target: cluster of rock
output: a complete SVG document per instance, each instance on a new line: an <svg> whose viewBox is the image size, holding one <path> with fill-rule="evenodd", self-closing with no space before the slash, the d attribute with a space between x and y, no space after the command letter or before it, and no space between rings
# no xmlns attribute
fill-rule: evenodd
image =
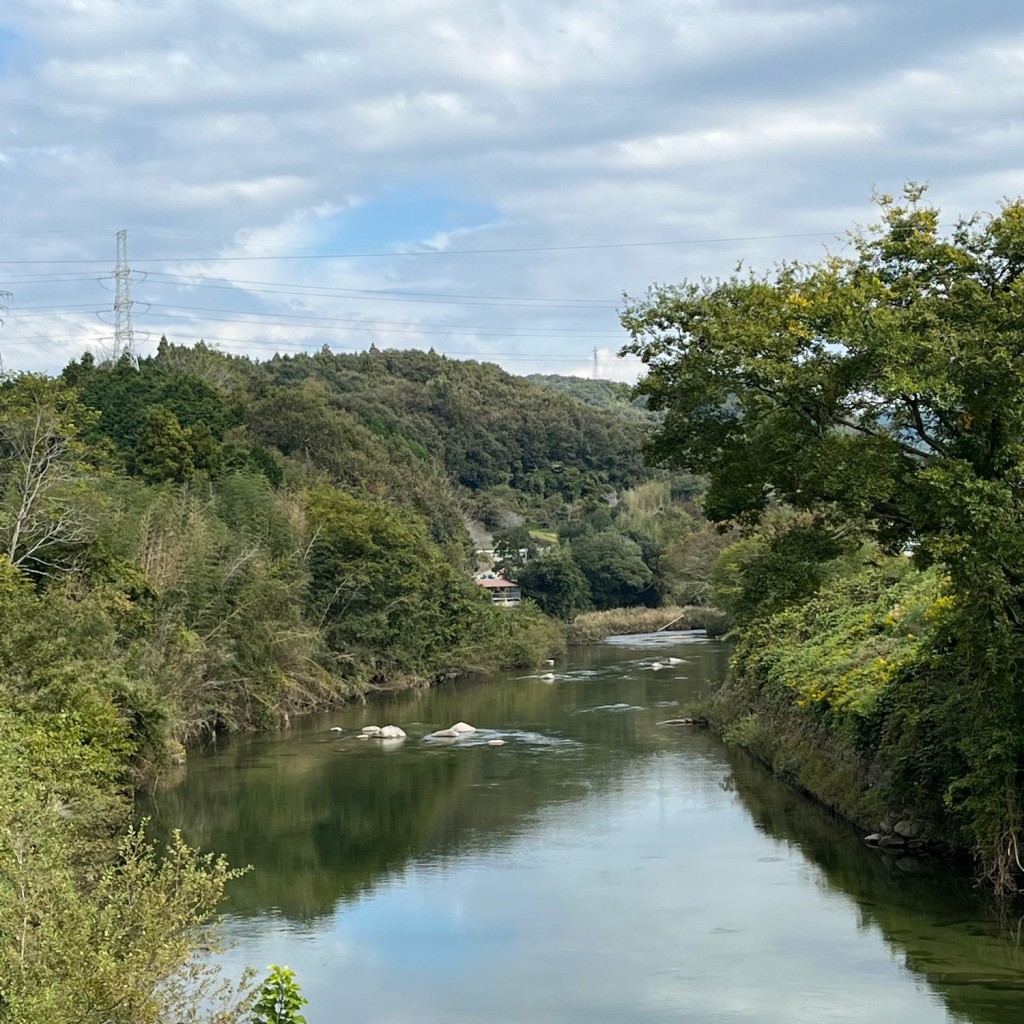
<svg viewBox="0 0 1024 1024"><path fill-rule="evenodd" d="M374 725L370 725L362 728L361 732L358 738L363 739L404 739L407 734L399 727L392 725L380 726Z"/></svg>
<svg viewBox="0 0 1024 1024"><path fill-rule="evenodd" d="M374 724L363 727L356 738L362 740L376 739L383 740L401 740L406 738L406 732L398 726L392 725L379 726ZM431 733L428 738L446 738L456 739L476 733L477 729L473 726L460 721L448 728ZM505 741L501 739L492 739L487 741L487 745L494 746L504 745ZM335 726L330 728L330 732L341 733L345 731L342 727Z"/></svg>
<svg viewBox="0 0 1024 1024"><path fill-rule="evenodd" d="M879 825L879 831L865 837L865 842L891 852L920 853L927 850L929 843L923 826L908 813L900 815L891 812L883 818Z"/></svg>

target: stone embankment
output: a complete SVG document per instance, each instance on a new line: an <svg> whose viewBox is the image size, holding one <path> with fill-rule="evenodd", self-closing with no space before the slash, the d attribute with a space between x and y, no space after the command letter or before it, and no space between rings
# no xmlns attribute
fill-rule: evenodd
<svg viewBox="0 0 1024 1024"><path fill-rule="evenodd" d="M880 821L878 831L865 836L865 842L897 854L915 854L922 855L928 853L931 844L923 825L914 819L910 811L902 814L889 813Z"/></svg>

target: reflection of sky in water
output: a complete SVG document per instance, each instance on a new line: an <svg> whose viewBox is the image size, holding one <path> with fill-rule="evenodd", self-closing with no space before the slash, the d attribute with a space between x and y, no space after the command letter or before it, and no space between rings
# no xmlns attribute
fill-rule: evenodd
<svg viewBox="0 0 1024 1024"><path fill-rule="evenodd" d="M253 949L250 938L243 946L258 960L284 959L299 972L309 998L309 1024L326 1024L342 1006L353 1019L375 1022L617 1021L760 1022L774 1024L875 1021L879 1011L904 1024L928 1024L948 1020L936 996L911 981L874 929L859 929L851 901L817 885L818 873L794 850L755 831L735 798L719 786L722 769L679 755L662 755L630 773L615 790L542 815L535 829L502 850L417 866L354 905L339 910L321 934L296 943L270 922Z"/></svg>
<svg viewBox="0 0 1024 1024"><path fill-rule="evenodd" d="M880 1016L905 1024L947 1024L954 1020L936 993L905 965L915 959L936 978L975 984L992 964L992 937L980 926L986 958L963 958L971 920L962 903L930 913L942 892L900 876L879 881L879 856L750 766L731 768L720 746L703 730L659 727L665 708L685 704L702 671L721 669L711 645L658 637L659 655L691 656L691 682L644 670L652 658L638 638L578 653L558 665L562 678L552 687L531 676L389 697L376 707L350 709L293 736L259 739L242 760L257 770L236 780L243 787L276 766L274 797L297 804L305 793L311 830L351 799L358 772L362 802L372 793L382 806L433 770L438 785L417 789L431 815L421 832L393 827L420 804L355 822L391 825L392 856L365 870L369 884L339 889L302 925L288 896L287 852L302 843L301 827L275 838L273 810L260 803L261 819L278 858L266 884L291 915L250 907L248 916L229 918L227 932L239 942L227 963L286 963L300 973L310 1024L352 1019L372 1024L502 1024L521 1021L567 1024L668 1024L874 1024ZM335 721L351 731L379 718L405 723L411 738L387 757L355 740L340 740L325 731ZM996 1008L969 1018L972 1024L1017 1024L1018 1012L978 981L967 1005ZM332 865L322 846L294 864L297 890L315 877L329 895ZM424 740L425 733L462 718L480 726L480 733L450 745ZM208 762L211 784L224 781L227 759ZM891 903L889 942L875 922ZM182 809L198 805L203 793L179 793ZM486 749L487 738L506 738L506 746ZM892 926L913 948L891 941ZM335 845L346 834L327 832ZM932 927L945 916L951 928Z"/></svg>

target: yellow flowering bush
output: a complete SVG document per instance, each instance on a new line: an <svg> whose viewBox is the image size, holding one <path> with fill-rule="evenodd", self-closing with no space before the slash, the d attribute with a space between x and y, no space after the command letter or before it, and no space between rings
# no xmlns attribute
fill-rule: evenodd
<svg viewBox="0 0 1024 1024"><path fill-rule="evenodd" d="M881 693L918 659L933 634L953 608L953 598L946 593L947 580L938 570L916 571L903 559L895 558L833 583L809 603L770 618L744 638L739 656L764 679L794 691L796 703L801 708L825 707L841 715L869 715Z"/></svg>

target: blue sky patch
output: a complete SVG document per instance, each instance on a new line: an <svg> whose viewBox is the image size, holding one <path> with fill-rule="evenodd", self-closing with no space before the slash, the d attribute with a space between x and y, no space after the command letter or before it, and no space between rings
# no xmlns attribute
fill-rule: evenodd
<svg viewBox="0 0 1024 1024"><path fill-rule="evenodd" d="M20 41L18 35L12 30L0 24L0 73L4 72L8 67L11 61L11 54L15 49Z"/></svg>
<svg viewBox="0 0 1024 1024"><path fill-rule="evenodd" d="M497 207L487 204L462 201L453 197L423 192L395 189L356 207L334 216L328 223L328 233L331 243L345 248L366 251L379 251L394 246L426 241L441 232L478 227L499 221L501 216Z"/></svg>
<svg viewBox="0 0 1024 1024"><path fill-rule="evenodd" d="M9 73L16 67L26 70L42 62L45 51L42 41L35 36L23 34L11 26L0 23L0 77Z"/></svg>

